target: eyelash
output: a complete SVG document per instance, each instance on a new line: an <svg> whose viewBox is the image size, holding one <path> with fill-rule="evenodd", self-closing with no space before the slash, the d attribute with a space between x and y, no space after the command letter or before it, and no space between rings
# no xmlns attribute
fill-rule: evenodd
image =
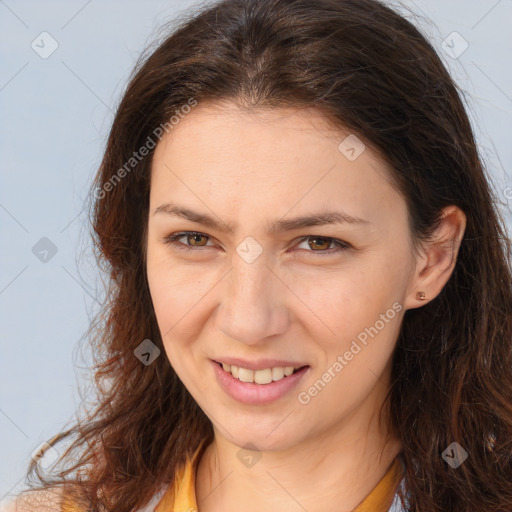
<svg viewBox="0 0 512 512"><path fill-rule="evenodd" d="M170 235L164 239L164 244L175 247L179 250L188 251L193 251L200 250L204 247L212 247L210 246L196 246L197 249L192 246L188 246L177 241L178 239L188 235L190 236L195 235L199 235L210 239L212 238L204 233L192 231L187 231L183 232L178 232ZM320 255L331 255L343 251L352 247L351 245L346 242L330 237L326 237L315 235L311 235L299 238L299 243L312 238L333 242L338 246L334 251L320 250L316 251L310 250L304 250L307 252Z"/></svg>

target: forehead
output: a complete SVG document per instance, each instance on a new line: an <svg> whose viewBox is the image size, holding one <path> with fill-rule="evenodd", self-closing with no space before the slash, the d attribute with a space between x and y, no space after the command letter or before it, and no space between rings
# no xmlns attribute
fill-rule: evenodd
<svg viewBox="0 0 512 512"><path fill-rule="evenodd" d="M153 158L153 170L161 168L161 161L179 163L200 173L203 168L206 174L216 170L219 175L224 168L232 175L234 165L241 173L245 169L254 174L257 169L263 176L265 168L274 171L279 169L284 176L289 164L294 165L297 172L303 167L296 162L304 161L308 165L315 161L318 167L328 161L333 164L337 162L356 171L360 171L362 162L387 179L389 170L382 159L364 144L357 135L337 124L318 109L310 107L262 108L241 108L228 101L202 103L190 110L188 114L180 116L178 123L172 126L157 145ZM362 158L359 164L352 158L360 154Z"/></svg>
<svg viewBox="0 0 512 512"><path fill-rule="evenodd" d="M215 210L230 205L240 213L243 207L256 212L282 203L287 210L305 208L312 204L331 209L338 207L364 219L369 210L379 206L387 208L396 201L398 195L388 182L389 170L383 160L350 131L337 126L318 110L310 108L282 108L245 110L225 104L199 104L180 120L162 139L156 147L152 163L151 206L179 198L197 206L206 202ZM346 150L347 145L352 145L357 153L355 160Z"/></svg>
<svg viewBox="0 0 512 512"><path fill-rule="evenodd" d="M269 149L282 150L286 147L300 146L305 142L317 143L321 138L325 144L338 144L342 137L351 133L336 124L328 117L317 109L309 107L272 107L259 108L240 107L228 101L215 103L209 102L200 104L192 109L188 114L181 116L179 120L161 140L159 152L174 142L185 148L191 146L202 146L210 151L214 150L213 143L224 151L238 142L249 144L259 144L260 150ZM284 151L283 156L290 154ZM229 133L229 138L225 137Z"/></svg>

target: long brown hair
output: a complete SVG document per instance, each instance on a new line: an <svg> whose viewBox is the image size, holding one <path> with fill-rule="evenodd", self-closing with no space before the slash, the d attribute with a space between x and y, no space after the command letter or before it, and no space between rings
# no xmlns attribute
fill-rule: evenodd
<svg viewBox="0 0 512 512"><path fill-rule="evenodd" d="M101 165L93 186L92 222L99 266L108 276L107 299L90 329L89 339L96 355L97 407L69 429L50 440L50 444L77 437L60 462L65 469L56 477L45 479L34 460L28 469L48 486L74 482L91 509L127 512L145 505L162 484L172 482L176 467L205 440L205 447L213 438L212 424L182 384L165 356L146 366L133 353L145 338L164 351L147 284L145 265L145 234L148 212L152 147L163 130L172 131L172 116L185 115L195 102L230 100L245 108L316 107L340 127L348 129L381 155L392 168L390 178L407 203L411 235L415 244L428 239L439 223L442 208L456 204L466 214L467 223L454 272L438 297L422 307L406 311L393 356L392 383L387 397L393 425L402 442L406 466L405 485L409 511L503 511L512 509L512 282L510 264L511 247L490 186L458 88L431 45L412 23L377 0L224 0L184 17L159 46L147 50L140 58L115 116ZM446 463L441 454L455 441L468 453L468 458L456 469ZM139 159L141 147L149 148L148 155Z"/></svg>

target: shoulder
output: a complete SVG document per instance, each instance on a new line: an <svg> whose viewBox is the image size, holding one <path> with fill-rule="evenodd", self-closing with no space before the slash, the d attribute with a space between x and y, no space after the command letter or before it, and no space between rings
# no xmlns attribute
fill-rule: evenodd
<svg viewBox="0 0 512 512"><path fill-rule="evenodd" d="M0 504L0 512L61 512L62 489L59 485L58 487L45 490L28 491L24 491L10 501L5 501Z"/></svg>

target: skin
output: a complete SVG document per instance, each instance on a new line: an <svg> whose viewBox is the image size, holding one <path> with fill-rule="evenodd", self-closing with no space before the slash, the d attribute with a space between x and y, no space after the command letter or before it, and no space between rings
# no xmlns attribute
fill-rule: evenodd
<svg viewBox="0 0 512 512"><path fill-rule="evenodd" d="M389 185L387 165L368 147L352 162L337 147L350 132L330 125L321 113L311 109L282 108L248 113L229 103L199 104L159 142L153 157L147 239L147 268L150 291L168 359L188 390L213 423L215 438L199 462L196 477L196 496L200 512L281 510L294 511L350 511L360 503L379 482L402 446L389 427L385 413L379 422L378 412L390 384L391 359L404 311L424 305L439 293L452 273L466 218L455 206L446 207L444 220L431 244L422 246L418 254L412 250L405 200ZM248 359L271 357L307 362L311 367L300 386L275 402L264 406L251 406L235 401L219 387L209 361L226 355ZM403 307L308 404L299 403L297 394L315 384L366 327L372 326L395 302ZM319 212L325 209L340 210L369 221L365 224L335 224L309 227L271 235L265 227L271 221ZM154 210L169 202L209 215L222 222L239 224L233 235ZM235 248L248 237L254 237L263 251L251 264L239 256ZM179 231L197 231L207 236L179 238L180 243L193 249L188 252L166 244L164 238ZM261 458L249 468L236 456L249 442ZM351 245L335 253L337 245L314 237L328 237ZM426 301L416 299L418 289L426 292Z"/></svg>

